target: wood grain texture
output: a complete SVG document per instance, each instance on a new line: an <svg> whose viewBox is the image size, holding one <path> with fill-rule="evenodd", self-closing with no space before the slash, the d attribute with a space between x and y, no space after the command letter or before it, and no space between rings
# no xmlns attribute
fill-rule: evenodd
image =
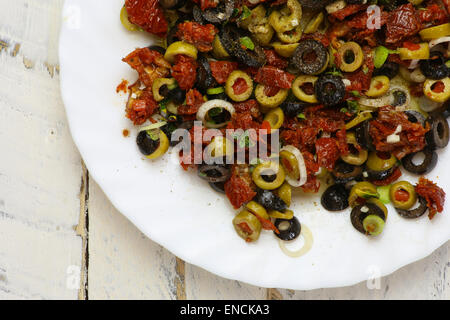
<svg viewBox="0 0 450 320"><path fill-rule="evenodd" d="M147 238L113 207L83 166L69 133L68 126L59 92L59 71L57 51L60 15L63 0L0 0L0 149L2 153L2 164L0 168L0 299L27 298L44 299L255 299L450 299L450 243L446 244L427 258L403 268L379 281L379 289L369 289L366 282L351 287L305 291L260 288L240 282L221 278L193 265L187 264Z"/></svg>
<svg viewBox="0 0 450 320"><path fill-rule="evenodd" d="M74 229L78 222L80 206L79 195L82 170L80 157L71 140L60 95L58 74L49 74L46 65L57 64L56 46L60 23L59 12L62 1L41 0L37 1L14 1L0 0L0 149L2 153L2 164L0 168L0 253L0 299L22 298L43 299L53 298L68 299L77 298L80 279L81 255L81 241Z"/></svg>

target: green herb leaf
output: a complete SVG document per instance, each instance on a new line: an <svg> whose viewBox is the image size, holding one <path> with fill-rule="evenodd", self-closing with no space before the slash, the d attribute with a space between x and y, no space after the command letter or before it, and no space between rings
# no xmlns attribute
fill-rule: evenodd
<svg viewBox="0 0 450 320"><path fill-rule="evenodd" d="M379 199L382 203L386 204L390 203L390 197L389 192L390 194L390 189L391 185L386 185L388 186L381 186L377 187L377 191L379 195Z"/></svg>
<svg viewBox="0 0 450 320"><path fill-rule="evenodd" d="M157 129L146 130L147 133L153 141L155 141L159 140L159 131L161 130Z"/></svg>
<svg viewBox="0 0 450 320"><path fill-rule="evenodd" d="M352 93L351 94L356 97L360 97L360 93L358 91L354 90L350 92Z"/></svg>
<svg viewBox="0 0 450 320"><path fill-rule="evenodd" d="M218 116L218 115L222 113L223 109L219 107L215 107L217 108L212 108L208 113L209 116L212 117Z"/></svg>
<svg viewBox="0 0 450 320"><path fill-rule="evenodd" d="M240 20L243 20L247 18L251 15L251 11L248 7L244 5L242 8L242 13L240 17Z"/></svg>
<svg viewBox="0 0 450 320"><path fill-rule="evenodd" d="M297 116L297 118L302 119L306 119L306 117L303 113L299 113Z"/></svg>
<svg viewBox="0 0 450 320"><path fill-rule="evenodd" d="M247 49L252 50L254 50L255 47L253 42L249 37L245 36L245 37L240 38L240 44Z"/></svg>
<svg viewBox="0 0 450 320"><path fill-rule="evenodd" d="M331 70L326 73L327 74L333 75L336 76L343 76L342 72L340 71L335 67L334 66Z"/></svg>
<svg viewBox="0 0 450 320"><path fill-rule="evenodd" d="M357 101L353 100L347 100L347 102L348 110L353 113L357 112L359 109L359 105Z"/></svg>

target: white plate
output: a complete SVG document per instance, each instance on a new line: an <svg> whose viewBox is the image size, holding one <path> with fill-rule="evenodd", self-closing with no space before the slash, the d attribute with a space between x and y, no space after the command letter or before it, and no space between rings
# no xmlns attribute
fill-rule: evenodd
<svg viewBox="0 0 450 320"><path fill-rule="evenodd" d="M247 244L235 234L231 221L235 212L225 197L215 192L192 172L186 173L169 154L157 161L143 160L135 144L136 131L124 116L124 104L126 97L116 94L115 89L122 79L135 80L136 75L121 59L135 48L150 45L152 38L142 33L129 33L120 25L119 14L124 0L66 0L60 42L61 89L73 137L91 174L117 209L125 215L145 234L184 260L221 276L264 287L299 289L310 289L351 285L369 278L388 274L403 266L426 256L450 238L450 213L448 202L444 214L439 214L430 222L426 216L410 221L400 218L390 206L388 220L383 234L376 238L365 237L354 229L350 223L349 212L333 213L322 210L318 196L295 196L293 207L297 217L312 230L314 241L312 251L300 258L291 258L282 253L273 234L266 231L256 243ZM444 164L450 161L449 152L440 152L439 164L429 176L447 191L450 184L449 174ZM131 129L131 137L124 138L121 131L126 128Z"/></svg>

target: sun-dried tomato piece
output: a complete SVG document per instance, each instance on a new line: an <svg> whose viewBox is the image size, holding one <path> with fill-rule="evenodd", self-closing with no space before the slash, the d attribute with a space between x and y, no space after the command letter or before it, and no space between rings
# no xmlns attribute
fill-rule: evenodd
<svg viewBox="0 0 450 320"><path fill-rule="evenodd" d="M209 63L212 74L216 81L220 84L224 84L231 73L238 68L238 66L237 62L223 61L210 61Z"/></svg>
<svg viewBox="0 0 450 320"><path fill-rule="evenodd" d="M331 16L341 21L350 16L360 11L365 10L368 6L369 5L355 4L348 4L342 9L335 12L331 14Z"/></svg>
<svg viewBox="0 0 450 320"><path fill-rule="evenodd" d="M202 25L196 22L192 21L188 21L178 25L178 30L177 35L180 39L192 44L201 52L207 52L213 49L212 44L214 39L215 35L218 31L214 25L210 24Z"/></svg>
<svg viewBox="0 0 450 320"><path fill-rule="evenodd" d="M421 30L421 22L418 15L415 10L412 4L408 3L400 6L390 13L389 18L386 24L386 43L396 43L404 38L415 34Z"/></svg>
<svg viewBox="0 0 450 320"><path fill-rule="evenodd" d="M295 79L295 76L289 73L275 67L271 66L265 66L260 68L257 73L254 80L259 83L261 83L268 86L282 88L287 89L291 88L293 80Z"/></svg>
<svg viewBox="0 0 450 320"><path fill-rule="evenodd" d="M140 48L135 50L126 56L122 61L126 62L134 69L138 72L140 81L144 83L148 87L152 87L153 81L157 78L165 77L168 73L171 66L168 62L164 60L163 56L159 52L145 48Z"/></svg>
<svg viewBox="0 0 450 320"><path fill-rule="evenodd" d="M436 212L442 212L444 208L445 194L444 190L431 181L421 176L418 183L415 188L417 194L421 196L426 199L429 210L429 214L428 216L430 220L435 216Z"/></svg>
<svg viewBox="0 0 450 320"><path fill-rule="evenodd" d="M189 115L196 114L201 105L205 102L201 93L195 89L191 89L187 92L186 97L186 104L178 107L178 113L181 115Z"/></svg>
<svg viewBox="0 0 450 320"><path fill-rule="evenodd" d="M428 23L437 24L437 25L446 23L449 19L449 17L445 9L434 3L430 4L429 3L425 9L426 10L418 10L419 17L422 23Z"/></svg>
<svg viewBox="0 0 450 320"><path fill-rule="evenodd" d="M377 151L390 152L399 159L402 159L405 155L422 150L426 146L425 135L429 129L424 127L419 123L410 122L406 114L402 112L397 112L391 108L384 107L379 110L378 117L370 122L370 134L373 140L373 143ZM395 132L395 130L401 125L401 132L399 133L400 141L393 143L387 143L387 137Z"/></svg>
<svg viewBox="0 0 450 320"><path fill-rule="evenodd" d="M127 106L126 115L135 125L140 125L144 123L148 119L150 118L158 107L158 103L154 100L150 89L143 91L141 95Z"/></svg>
<svg viewBox="0 0 450 320"><path fill-rule="evenodd" d="M226 182L224 186L225 192L228 198L235 209L240 208L243 204L252 200L256 195L256 193L253 189L251 185L251 178L248 172L243 171L239 169L239 166L235 165L233 168L233 173L230 179Z"/></svg>
<svg viewBox="0 0 450 320"><path fill-rule="evenodd" d="M183 90L187 90L191 89L194 85L196 80L197 70L196 72L197 66L197 62L193 58L183 55L177 55L175 58L175 63L172 69L172 75L176 80L179 86Z"/></svg>
<svg viewBox="0 0 450 320"><path fill-rule="evenodd" d="M334 169L335 162L339 159L340 153L336 139L330 138L319 138L316 142L316 149L317 161L320 166L330 170Z"/></svg>
<svg viewBox="0 0 450 320"><path fill-rule="evenodd" d="M264 49L264 52L266 57L267 65L269 65L280 69L284 69L288 66L288 62L277 54L273 49Z"/></svg>
<svg viewBox="0 0 450 320"><path fill-rule="evenodd" d="M259 106L258 102L254 99L251 99L246 101L234 104L234 107L237 113L250 112L252 116L252 117L256 118L260 115Z"/></svg>
<svg viewBox="0 0 450 320"><path fill-rule="evenodd" d="M158 0L126 0L125 4L130 22L137 25L143 29L148 32L156 35L163 38L167 32L168 28L168 24L162 9L159 5Z"/></svg>

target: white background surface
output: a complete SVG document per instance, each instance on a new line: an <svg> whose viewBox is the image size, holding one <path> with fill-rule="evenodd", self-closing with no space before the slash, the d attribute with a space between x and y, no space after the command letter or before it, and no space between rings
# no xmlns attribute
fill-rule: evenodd
<svg viewBox="0 0 450 320"><path fill-rule="evenodd" d="M450 298L450 286L447 274L450 266L448 243L426 259L401 269L392 275L381 279L380 289L368 290L366 283L346 288L308 291L267 290L220 278L183 262L146 238L113 208L92 179L84 172L79 155L71 140L60 96L57 53L56 49L60 22L61 1L40 0L0 1L0 38L4 47L0 53L0 144L3 155L0 168L0 298L7 298L133 298L310 298ZM83 289L76 290L79 283Z"/></svg>

